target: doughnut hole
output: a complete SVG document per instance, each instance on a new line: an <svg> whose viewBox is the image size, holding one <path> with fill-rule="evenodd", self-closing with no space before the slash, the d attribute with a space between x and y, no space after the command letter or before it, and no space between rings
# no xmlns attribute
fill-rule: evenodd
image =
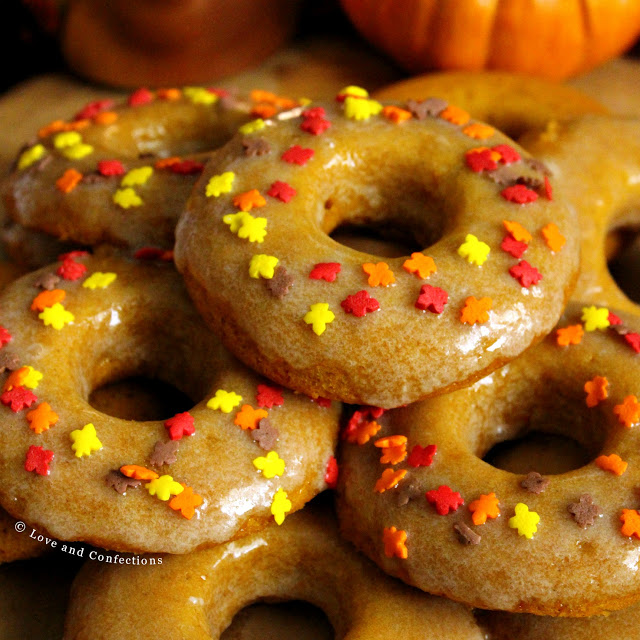
<svg viewBox="0 0 640 640"><path fill-rule="evenodd" d="M335 632L326 615L321 609L303 601L288 601L280 603L259 602L248 606L238 612L234 617L231 624L220 636L220 640L248 640L262 638L277 638L281 640L334 640Z"/></svg>
<svg viewBox="0 0 640 640"><path fill-rule="evenodd" d="M605 243L605 254L607 258L607 265L612 278L625 295L635 303L640 303L640 229L623 227L608 232Z"/></svg>
<svg viewBox="0 0 640 640"><path fill-rule="evenodd" d="M188 411L194 404L194 400L172 385L161 380L139 375L109 382L93 390L90 394L88 400L92 407L103 413L114 417L128 420L141 421L164 420L180 412Z"/></svg>
<svg viewBox="0 0 640 640"><path fill-rule="evenodd" d="M401 174L390 176L381 184L365 186L359 185L357 192L353 186L343 186L324 200L324 210L321 214L321 227L335 242L361 252L388 258L407 256L434 244L443 237L451 221L447 219L444 203L438 201L424 185L404 178Z"/></svg>
<svg viewBox="0 0 640 640"><path fill-rule="evenodd" d="M201 326L195 317L172 317L167 313L161 323L156 317L147 325L144 320L130 319L110 328L97 343L83 341L76 359L78 375L77 380L81 397L95 409L110 416L129 420L144 421L167 419L178 413L190 410L207 395L218 372L208 364L206 357L219 349L214 337Z"/></svg>
<svg viewBox="0 0 640 640"><path fill-rule="evenodd" d="M562 380L562 386L550 376L541 376L539 380L530 380L514 391L497 398L490 414L486 414L479 419L485 423L474 430L472 449L478 457L494 467L514 473L523 474L533 471L548 475L565 473L582 467L590 463L603 451L610 432L610 417L600 405L594 408L587 408L582 384Z"/></svg>

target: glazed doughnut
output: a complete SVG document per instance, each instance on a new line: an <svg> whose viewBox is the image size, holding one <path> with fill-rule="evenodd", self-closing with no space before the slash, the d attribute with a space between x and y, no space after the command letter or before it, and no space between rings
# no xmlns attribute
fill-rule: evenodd
<svg viewBox="0 0 640 640"><path fill-rule="evenodd" d="M186 640L218 638L238 611L257 600L303 600L323 609L337 633L335 637L374 640L379 638L479 640L483 637L470 612L459 604L429 597L385 576L340 538L330 513L307 508L288 519L281 528L270 527L250 537L189 555L164 557L161 565L139 566L123 563L132 559L120 557L122 564L87 562L74 583L65 626L65 640L123 640L131 637L131 630L161 640L179 638Z"/></svg>
<svg viewBox="0 0 640 640"><path fill-rule="evenodd" d="M6 511L0 508L0 564L39 556L47 550L44 546L36 540L30 538L28 532L19 532L15 527L17 523L16 519L12 518Z"/></svg>
<svg viewBox="0 0 640 640"><path fill-rule="evenodd" d="M543 129L550 121L566 121L589 113L608 114L608 109L596 100L577 89L548 80L514 73L494 71L481 72L447 71L416 76L382 88L374 93L375 99L397 101L410 99L423 100L432 96L443 98L470 112L475 118L489 123L516 139L529 129Z"/></svg>
<svg viewBox="0 0 640 640"><path fill-rule="evenodd" d="M554 333L505 367L469 387L372 418L370 410L355 413L343 434L347 442L341 451L338 512L344 534L388 572L426 591L482 608L557 616L586 616L628 606L640 597L635 569L640 550L640 519L637 490L640 479L639 449L640 393L640 321L633 314L619 317L604 308L570 306ZM482 459L494 445L532 432L554 433L574 438L589 454L589 463L558 475L516 474L493 467Z"/></svg>
<svg viewBox="0 0 640 640"><path fill-rule="evenodd" d="M640 119L609 116L585 116L579 119L552 127L540 134L531 133L524 138L523 144L545 162L557 180L558 192L562 191L573 203L579 214L581 235L581 267L574 298L637 313L640 308L623 293L613 279L608 269L605 246L609 233L620 228L637 228L640 224Z"/></svg>
<svg viewBox="0 0 640 640"><path fill-rule="evenodd" d="M481 623L492 633L489 637L493 640L598 640L604 638L614 638L618 640L636 640L638 636L638 628L640 624L640 605L636 604L625 609L613 612L609 615L593 616L582 619L554 618L546 616L536 616L529 614L512 614L492 612L488 612L480 617Z"/></svg>
<svg viewBox="0 0 640 640"><path fill-rule="evenodd" d="M339 104L289 111L284 118L268 121L252 135L271 150L262 156L246 158L240 136L218 151L194 189L176 231L176 263L199 310L233 353L269 378L306 394L386 407L397 406L465 385L510 360L553 327L571 290L576 269L578 248L573 213L561 200L551 196L549 182L538 164L510 139L442 101L414 103L405 108L349 95ZM419 246L411 256L386 260L339 245L328 234L347 223L397 226L410 231ZM529 242L524 259L514 258L512 233L513 223ZM489 159L484 171L475 161L482 157ZM561 240L556 246L548 232Z"/></svg>
<svg viewBox="0 0 640 640"><path fill-rule="evenodd" d="M202 323L171 264L135 261L113 256L73 256L56 265L24 276L8 287L0 299L4 363L13 369L5 374L1 403L3 435L0 445L0 504L42 534L63 540L88 542L108 549L180 553L239 537L285 517L326 487L333 468L332 455L336 439L339 407L281 390L234 360ZM159 421L138 422L115 418L93 408L87 401L92 388L137 375L163 380L193 398L194 408Z"/></svg>
<svg viewBox="0 0 640 640"><path fill-rule="evenodd" d="M184 203L211 150L221 145L251 118L251 109L268 114L297 103L259 91L253 93L254 100L231 99L224 91L193 87L154 91L140 89L131 94L125 103L117 105L107 99L90 103L69 122L56 121L40 129L37 140L21 151L5 187L5 205L10 218L24 227L46 233L62 240L88 245L107 243L135 249L149 245L167 249L172 249L175 224Z"/></svg>

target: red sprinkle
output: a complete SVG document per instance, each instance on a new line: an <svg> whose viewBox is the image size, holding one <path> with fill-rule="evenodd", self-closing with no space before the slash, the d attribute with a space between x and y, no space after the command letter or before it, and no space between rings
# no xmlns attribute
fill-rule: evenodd
<svg viewBox="0 0 640 640"><path fill-rule="evenodd" d="M280 181L275 181L267 192L267 195L278 199L287 204L296 194L296 190L287 183Z"/></svg>
<svg viewBox="0 0 640 640"><path fill-rule="evenodd" d="M281 388L280 389L263 384L258 384L257 389L257 403L260 408L271 408L274 406L282 406L284 401Z"/></svg>
<svg viewBox="0 0 640 640"><path fill-rule="evenodd" d="M204 169L204 164L190 159L180 161L169 164L166 168L170 172L182 175L193 175L201 173Z"/></svg>
<svg viewBox="0 0 640 640"><path fill-rule="evenodd" d="M325 118L326 114L326 110L321 106L317 106L307 109L301 113L302 117L306 119L313 118Z"/></svg>
<svg viewBox="0 0 640 640"><path fill-rule="evenodd" d="M493 147L492 150L499 153L501 157L500 161L505 165L510 164L517 162L521 160L521 156L514 148L509 145L505 144L500 144Z"/></svg>
<svg viewBox="0 0 640 640"><path fill-rule="evenodd" d="M56 274L65 280L74 281L82 277L88 269L84 264L76 262L72 259L65 259L57 269Z"/></svg>
<svg viewBox="0 0 640 640"><path fill-rule="evenodd" d="M41 446L37 446L31 445L27 452L25 463L25 469L30 472L34 472L40 475L49 475L50 471L49 466L54 456L54 452L50 450L46 450Z"/></svg>
<svg viewBox="0 0 640 640"><path fill-rule="evenodd" d="M320 407L325 408L330 408L331 406L331 400L328 398L322 397L318 397L316 398L311 398L312 401L320 406Z"/></svg>
<svg viewBox="0 0 640 640"><path fill-rule="evenodd" d="M77 258L85 257L89 255L89 252L85 250L73 250L64 254L60 254L57 258L57 260L62 262L66 260L74 260Z"/></svg>
<svg viewBox="0 0 640 640"><path fill-rule="evenodd" d="M326 467L324 479L329 489L335 489L337 485L339 470L338 464L336 458L333 456L331 456L328 461Z"/></svg>
<svg viewBox="0 0 640 640"><path fill-rule="evenodd" d="M465 154L466 165L474 172L491 171L497 168L497 162L493 159L491 149L484 149L480 151L476 150L471 150Z"/></svg>
<svg viewBox="0 0 640 640"><path fill-rule="evenodd" d="M187 411L183 413L180 413L169 419L165 422L164 426L168 429L171 440L179 440L183 437L193 435L195 432L194 419Z"/></svg>
<svg viewBox="0 0 640 640"><path fill-rule="evenodd" d="M538 195L536 192L522 184L517 184L505 188L500 194L508 201L519 204L526 204L534 202L538 199Z"/></svg>
<svg viewBox="0 0 640 640"><path fill-rule="evenodd" d="M134 258L141 260L159 260L169 262L173 260L173 251L154 247L144 247L134 251Z"/></svg>
<svg viewBox="0 0 640 640"><path fill-rule="evenodd" d="M304 119L300 126L302 130L313 135L320 135L326 130L331 127L331 122L325 119L317 117L309 117Z"/></svg>
<svg viewBox="0 0 640 640"><path fill-rule="evenodd" d="M636 353L640 353L640 334L633 332L624 335L624 338L627 343Z"/></svg>
<svg viewBox="0 0 640 640"><path fill-rule="evenodd" d="M407 459L407 464L412 467L430 466L432 464L434 456L436 452L436 445L428 445L425 447L416 444L412 449Z"/></svg>
<svg viewBox="0 0 640 640"><path fill-rule="evenodd" d="M348 295L346 299L341 302L342 307L346 313L350 313L357 317L363 317L368 313L378 310L380 306L377 299L370 297L369 293L365 290L361 290L355 294Z"/></svg>
<svg viewBox="0 0 640 640"><path fill-rule="evenodd" d="M611 312L609 312L608 317L609 324L612 326L620 325L622 324L622 320L615 314Z"/></svg>
<svg viewBox="0 0 640 640"><path fill-rule="evenodd" d="M153 93L146 88L140 88L135 91L129 96L128 101L129 106L134 107L143 105L149 103L153 101Z"/></svg>
<svg viewBox="0 0 640 640"><path fill-rule="evenodd" d="M526 251L528 247L528 244L524 242L515 240L511 235L506 235L500 245L503 250L511 255L515 258L520 259L521 257Z"/></svg>
<svg viewBox="0 0 640 640"><path fill-rule="evenodd" d="M5 327L0 325L0 348L11 341L12 340L12 336L9 332Z"/></svg>
<svg viewBox="0 0 640 640"><path fill-rule="evenodd" d="M527 261L521 260L518 264L510 268L509 271L510 275L515 278L519 282L521 286L528 288L532 285L536 284L542 279L542 275L536 268L531 266Z"/></svg>
<svg viewBox="0 0 640 640"><path fill-rule="evenodd" d="M125 168L120 160L113 159L111 160L100 160L97 165L97 169L100 174L104 176L119 176L125 174Z"/></svg>
<svg viewBox="0 0 640 640"><path fill-rule="evenodd" d="M104 99L90 102L84 107L74 116L74 120L78 121L79 120L92 119L100 113L112 108L115 104L115 101L110 99Z"/></svg>
<svg viewBox="0 0 640 640"><path fill-rule="evenodd" d="M545 196L550 202L553 198L553 192L551 184L549 178L545 174L544 179L544 190Z"/></svg>
<svg viewBox="0 0 640 640"><path fill-rule="evenodd" d="M286 162L303 166L314 156L314 150L309 148L303 148L299 145L294 145L283 153L281 157Z"/></svg>
<svg viewBox="0 0 640 640"><path fill-rule="evenodd" d="M439 314L443 312L444 308L448 301L448 293L443 289L426 284L421 286L420 293L415 303L415 307L423 311L430 311L434 313Z"/></svg>
<svg viewBox="0 0 640 640"><path fill-rule="evenodd" d="M318 280L322 279L328 282L334 282L338 274L341 270L341 263L329 262L331 263L317 263L309 274L309 278Z"/></svg>
<svg viewBox="0 0 640 640"><path fill-rule="evenodd" d="M34 393L23 386L16 386L0 395L0 402L6 406L9 406L12 411L16 413L29 407L38 400Z"/></svg>
<svg viewBox="0 0 640 640"><path fill-rule="evenodd" d="M433 504L439 515L446 515L451 512L455 512L459 507L465 503L459 492L455 492L448 485L442 485L436 490L431 490L426 492L425 496L428 501Z"/></svg>

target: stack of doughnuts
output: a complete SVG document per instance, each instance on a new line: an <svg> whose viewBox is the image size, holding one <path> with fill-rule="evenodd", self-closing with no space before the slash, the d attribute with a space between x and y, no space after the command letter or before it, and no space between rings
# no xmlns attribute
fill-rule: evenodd
<svg viewBox="0 0 640 640"><path fill-rule="evenodd" d="M605 246L610 231L637 225L640 208L640 120L619 118L570 90L512 76L439 74L423 93L413 85L390 88L379 99L352 85L324 102L295 101L258 90L247 97L200 87L134 92L125 104L91 103L70 120L48 124L19 154L4 187L8 250L25 272L0 293L0 505L9 525L17 521L60 551L87 559L72 587L64 634L67 640L117 640L138 632L168 639L220 637L239 610L256 601L304 600L322 609L339 638L590 638L632 632L639 600L640 486L640 321L637 304L628 299L607 272ZM127 383L141 377L168 385L175 393L137 400ZM0 561L42 551L42 544L22 550L20 536L0 542ZM386 240L343 244L337 238L360 227ZM569 441L574 453L535 447L535 437ZM523 111L545 89L552 92L537 115ZM524 440L505 454L499 447Z"/></svg>

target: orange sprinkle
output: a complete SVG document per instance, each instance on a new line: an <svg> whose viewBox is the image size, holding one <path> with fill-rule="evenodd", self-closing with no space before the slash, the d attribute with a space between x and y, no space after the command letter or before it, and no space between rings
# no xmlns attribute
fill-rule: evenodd
<svg viewBox="0 0 640 640"><path fill-rule="evenodd" d="M403 479L407 472L407 469L394 470L390 468L386 468L383 472L380 478L376 482L375 487L375 491L381 493L393 488Z"/></svg>
<svg viewBox="0 0 640 640"><path fill-rule="evenodd" d="M640 420L640 406L635 395L629 395L624 398L623 403L615 406L613 410L618 417L619 420L625 427L630 428Z"/></svg>
<svg viewBox="0 0 640 640"><path fill-rule="evenodd" d="M401 445L383 448L381 450L380 464L390 464L394 465L399 463L403 461L407 456L407 449L405 444Z"/></svg>
<svg viewBox="0 0 640 640"><path fill-rule="evenodd" d="M255 430L259 425L260 420L268 416L268 412L263 409L255 409L250 405L246 404L242 406L240 411L235 414L234 425L240 426L244 430Z"/></svg>
<svg viewBox="0 0 640 640"><path fill-rule="evenodd" d="M515 221L503 221L503 224L508 233L517 241L520 242L528 243L531 241L532 237L528 230L524 226L519 223Z"/></svg>
<svg viewBox="0 0 640 640"><path fill-rule="evenodd" d="M107 125L112 124L117 121L118 117L118 113L111 111L104 111L99 113L94 116L93 120L96 124L103 125Z"/></svg>
<svg viewBox="0 0 640 640"><path fill-rule="evenodd" d="M390 105L383 107L382 114L389 120L397 124L399 124L411 118L412 117L411 112L401 108L394 105Z"/></svg>
<svg viewBox="0 0 640 640"><path fill-rule="evenodd" d="M560 251L566 242L566 238L561 234L558 227L554 223L550 223L542 228L541 232L547 245L552 251L556 252Z"/></svg>
<svg viewBox="0 0 640 640"><path fill-rule="evenodd" d="M477 122L467 126L463 129L463 133L472 138L480 140L485 140L489 138L494 135L495 129L489 125Z"/></svg>
<svg viewBox="0 0 640 640"><path fill-rule="evenodd" d="M51 290L44 290L37 295L32 302L30 309L33 311L43 312L45 308L50 307L57 303L61 303L66 297L66 292L61 289L55 289Z"/></svg>
<svg viewBox="0 0 640 640"><path fill-rule="evenodd" d="M55 133L61 132L66 130L67 123L62 120L55 120L50 123L40 128L38 132L38 138L45 138Z"/></svg>
<svg viewBox="0 0 640 640"><path fill-rule="evenodd" d="M405 260L403 264L403 268L410 273L416 274L419 278L424 279L428 278L431 274L436 272L437 270L434 260L431 257L427 256L420 252L414 252L409 259Z"/></svg>
<svg viewBox="0 0 640 640"><path fill-rule="evenodd" d="M346 441L353 444L363 445L367 443L371 437L375 435L380 430L381 426L375 421L364 421L357 424L354 429L349 432L346 437Z"/></svg>
<svg viewBox="0 0 640 640"><path fill-rule="evenodd" d="M461 311L461 322L468 324L483 323L488 321L489 317L488 311L492 308L492 302L491 298L485 297L477 299L472 295L465 300L465 305Z"/></svg>
<svg viewBox="0 0 640 640"><path fill-rule="evenodd" d="M174 496L169 503L170 508L177 511L179 510L182 516L189 520L192 519L195 514L195 508L203 504L203 498L194 492L192 488L180 483L184 489L180 494Z"/></svg>
<svg viewBox="0 0 640 640"><path fill-rule="evenodd" d="M256 104L251 110L251 115L255 117L259 117L263 119L267 119L272 117L278 112L275 106L271 104Z"/></svg>
<svg viewBox="0 0 640 640"><path fill-rule="evenodd" d="M479 498L470 503L468 507L472 514L472 520L475 525L480 525L485 524L488 518L493 519L497 518L500 515L499 502L494 492L487 494L481 494Z"/></svg>
<svg viewBox="0 0 640 640"><path fill-rule="evenodd" d="M576 325L571 325L563 328L559 328L556 333L557 344L560 346L576 345L580 343L584 335L584 331L581 323Z"/></svg>
<svg viewBox="0 0 640 640"><path fill-rule="evenodd" d="M622 534L629 537L635 536L636 538L640 539L640 514L637 510L623 509L620 519L623 523L621 530Z"/></svg>
<svg viewBox="0 0 640 640"><path fill-rule="evenodd" d="M175 164L177 164L183 160L178 156L170 156L172 157L163 158L156 161L154 167L159 170L165 169L170 167Z"/></svg>
<svg viewBox="0 0 640 640"><path fill-rule="evenodd" d="M397 557L405 560L408 556L408 551L405 544L407 537L407 533L403 530L399 530L393 526L388 528L383 528L383 536L384 552L387 557Z"/></svg>
<svg viewBox="0 0 640 640"><path fill-rule="evenodd" d="M125 465L120 468L120 472L124 475L128 477L140 480L153 480L158 478L159 476L157 473L145 467L137 465Z"/></svg>
<svg viewBox="0 0 640 640"><path fill-rule="evenodd" d="M586 382L584 386L584 390L587 394L586 403L589 408L593 408L608 397L608 385L609 383L606 377L596 376L591 380Z"/></svg>
<svg viewBox="0 0 640 640"><path fill-rule="evenodd" d="M79 131L89 126L90 120L86 119L83 119L71 122L70 122L65 125L65 131Z"/></svg>
<svg viewBox="0 0 640 640"><path fill-rule="evenodd" d="M19 387L22 386L24 380L29 372L29 367L23 366L16 370L10 373L10 374L5 381L3 388L3 392L9 391L15 387Z"/></svg>
<svg viewBox="0 0 640 640"><path fill-rule="evenodd" d="M69 193L75 189L75 188L83 178L83 174L78 171L74 168L70 168L65 171L61 177L56 180L56 188L63 193Z"/></svg>
<svg viewBox="0 0 640 640"><path fill-rule="evenodd" d="M298 102L290 98L281 96L276 96L275 103L277 107L281 110L285 110L294 108L294 107L298 106Z"/></svg>
<svg viewBox="0 0 640 640"><path fill-rule="evenodd" d="M598 456L595 460L596 465L603 470L612 472L616 475L621 476L626 470L628 463L624 461L616 454L612 454L608 456L604 455Z"/></svg>
<svg viewBox="0 0 640 640"><path fill-rule="evenodd" d="M250 189L252 190L234 196L232 201L234 205L244 212L250 211L254 208L260 208L266 204L266 200L257 189Z"/></svg>
<svg viewBox="0 0 640 640"><path fill-rule="evenodd" d="M402 435L393 435L377 439L374 443L374 447L383 448L395 447L399 446L406 445L407 441L407 437Z"/></svg>
<svg viewBox="0 0 640 640"><path fill-rule="evenodd" d="M278 98L276 94L263 90L255 89L250 92L250 100L255 103L261 103L274 104Z"/></svg>
<svg viewBox="0 0 640 640"><path fill-rule="evenodd" d="M164 88L157 90L157 95L158 99L170 101L175 101L181 98L182 94L182 90L175 88Z"/></svg>
<svg viewBox="0 0 640 640"><path fill-rule="evenodd" d="M444 119L453 124L460 126L465 125L469 121L470 117L469 113L461 108L454 105L448 105L438 116Z"/></svg>
<svg viewBox="0 0 640 640"><path fill-rule="evenodd" d="M493 161L498 162L503 158L501 153L490 148L485 146L480 146L468 150L464 155L467 156L477 153L488 151L490 152L490 156Z"/></svg>
<svg viewBox="0 0 640 640"><path fill-rule="evenodd" d="M47 402L43 402L25 415L30 427L36 434L40 434L48 429L58 421L59 417L51 408Z"/></svg>
<svg viewBox="0 0 640 640"><path fill-rule="evenodd" d="M368 276L368 284L371 286L387 286L395 282L395 277L393 273L386 262L381 262L376 264L370 263L366 263L362 265L364 271Z"/></svg>

